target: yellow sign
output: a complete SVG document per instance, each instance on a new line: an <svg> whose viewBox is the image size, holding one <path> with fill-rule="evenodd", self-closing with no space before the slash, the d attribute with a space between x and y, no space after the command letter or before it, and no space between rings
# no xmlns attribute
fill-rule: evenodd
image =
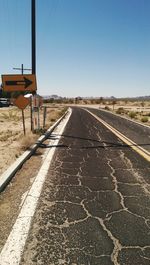
<svg viewBox="0 0 150 265"><path fill-rule="evenodd" d="M21 91L35 91L37 89L36 80L36 76L31 74L26 74L28 75L2 75L2 84L3 90L8 92Z"/></svg>

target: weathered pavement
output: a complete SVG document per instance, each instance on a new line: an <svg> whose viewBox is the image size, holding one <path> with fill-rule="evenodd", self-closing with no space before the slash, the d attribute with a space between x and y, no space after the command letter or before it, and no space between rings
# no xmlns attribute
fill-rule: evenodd
<svg viewBox="0 0 150 265"><path fill-rule="evenodd" d="M120 140L89 114L85 111L80 109L74 109L60 142L48 174L34 218L25 249L21 264L24 265L61 265L65 264L90 265L146 265L150 264L150 164L128 147L124 146Z"/></svg>
<svg viewBox="0 0 150 265"><path fill-rule="evenodd" d="M107 111L95 109L88 109L91 111L99 117L104 120L109 124L118 130L130 139L140 146L146 150L150 152L150 127L146 126L143 126L143 124L136 123L129 119L125 119L125 118L118 115L114 115L113 113Z"/></svg>

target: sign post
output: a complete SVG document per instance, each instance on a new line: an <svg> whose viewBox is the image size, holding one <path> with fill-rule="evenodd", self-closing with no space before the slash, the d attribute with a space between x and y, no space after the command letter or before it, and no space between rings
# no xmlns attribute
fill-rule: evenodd
<svg viewBox="0 0 150 265"><path fill-rule="evenodd" d="M24 114L24 110L22 110L22 114L23 126L24 135L26 135L25 123Z"/></svg>
<svg viewBox="0 0 150 265"><path fill-rule="evenodd" d="M32 98L32 104L31 109L32 107L33 122L33 127L34 129L32 130L39 130L40 128L40 117L39 113L40 115L39 111L40 107L41 106L43 101L42 102L42 97L37 94L35 95L33 95Z"/></svg>
<svg viewBox="0 0 150 265"><path fill-rule="evenodd" d="M43 120L43 128L45 128L46 120L46 116L47 112L46 114L47 110L47 107L45 105L44 107Z"/></svg>

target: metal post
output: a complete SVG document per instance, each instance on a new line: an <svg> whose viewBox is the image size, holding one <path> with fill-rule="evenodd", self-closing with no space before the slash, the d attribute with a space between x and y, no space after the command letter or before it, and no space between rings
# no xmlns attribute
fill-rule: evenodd
<svg viewBox="0 0 150 265"><path fill-rule="evenodd" d="M36 75L36 12L35 8L36 10L35 4L36 4L35 0L31 0L31 33L32 49L32 74ZM32 107L32 102L31 103L31 126L31 130L34 131L34 128L33 117L35 113L34 114L34 109L32 108L33 106ZM33 95L37 93L35 92L34 92ZM33 98L32 96L31 102L32 101Z"/></svg>
<svg viewBox="0 0 150 265"><path fill-rule="evenodd" d="M32 29L32 74L36 74L36 15L35 4L35 0L31 0L31 15L32 27L31 25Z"/></svg>
<svg viewBox="0 0 150 265"><path fill-rule="evenodd" d="M43 120L43 128L45 128L46 120L46 114L47 108L44 106Z"/></svg>
<svg viewBox="0 0 150 265"><path fill-rule="evenodd" d="M32 104L33 98L32 100L33 95L30 99L30 115L31 125L31 129L32 133L34 129L33 126L33 109Z"/></svg>
<svg viewBox="0 0 150 265"><path fill-rule="evenodd" d="M24 114L24 110L22 110L22 115L23 125L24 137L26 135L25 122ZM23 64L21 64L21 73L23 76L24 71Z"/></svg>
<svg viewBox="0 0 150 265"><path fill-rule="evenodd" d="M21 66L21 72L23 76L24 71L23 64Z"/></svg>
<svg viewBox="0 0 150 265"><path fill-rule="evenodd" d="M24 110L22 110L22 114L23 126L24 135L26 135L25 122L24 114Z"/></svg>

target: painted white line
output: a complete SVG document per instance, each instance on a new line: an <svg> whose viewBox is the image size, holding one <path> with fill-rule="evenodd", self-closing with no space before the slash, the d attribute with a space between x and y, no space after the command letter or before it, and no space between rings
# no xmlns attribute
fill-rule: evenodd
<svg viewBox="0 0 150 265"><path fill-rule="evenodd" d="M6 242L0 254L0 264L3 265L19 265L20 261L28 234L32 218L35 212L36 207L41 193L42 187L43 185L55 151L57 147L52 147L49 151L41 168L37 176L34 181L32 186L28 193L28 194L23 204L22 208L18 217ZM70 108L69 111L65 119L58 125L57 130L59 127L59 135L62 135L63 132L72 112ZM60 136L54 141L52 141L52 145L57 146L59 141Z"/></svg>

